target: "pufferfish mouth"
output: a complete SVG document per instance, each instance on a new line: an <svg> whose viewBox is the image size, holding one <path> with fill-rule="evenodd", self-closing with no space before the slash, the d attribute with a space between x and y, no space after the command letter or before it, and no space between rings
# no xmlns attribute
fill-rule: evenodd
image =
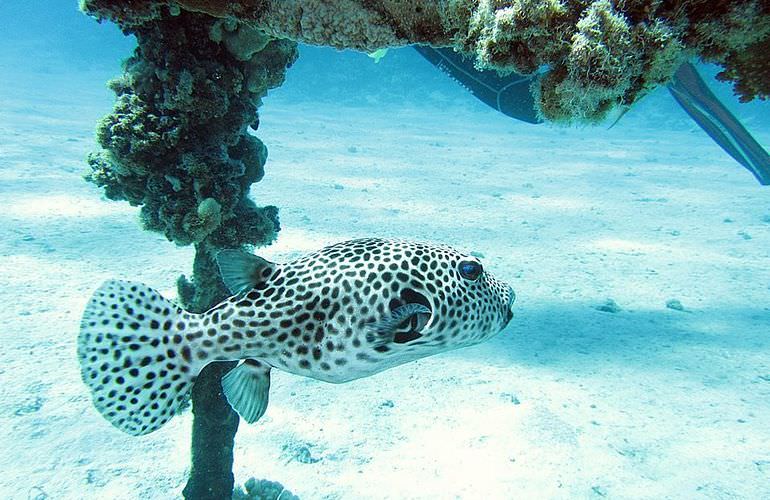
<svg viewBox="0 0 770 500"><path fill-rule="evenodd" d="M424 295L412 289L403 289L400 294L400 299L393 299L390 304L391 311L405 304L420 304L430 311L429 313L416 314L408 318L400 325L395 333L393 342L399 344L404 344L420 338L423 330L432 317L433 309L431 304Z"/></svg>
<svg viewBox="0 0 770 500"><path fill-rule="evenodd" d="M512 319L514 315L513 311L513 307L516 297L515 293L512 287L508 285L508 292L509 292L507 305L506 308L506 319L504 323L504 327L508 325Z"/></svg>

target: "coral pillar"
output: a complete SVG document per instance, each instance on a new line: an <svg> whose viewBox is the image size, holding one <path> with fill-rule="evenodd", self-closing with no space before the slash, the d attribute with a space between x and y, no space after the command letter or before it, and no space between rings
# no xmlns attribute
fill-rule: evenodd
<svg viewBox="0 0 770 500"><path fill-rule="evenodd" d="M232 472L234 439L238 428L239 416L231 408L222 395L220 384L221 379L236 363L215 363L206 367L199 376L192 391L193 421L191 455L191 469L188 481L183 491L184 498L192 500L219 500L231 497L234 485L234 477Z"/></svg>
<svg viewBox="0 0 770 500"><path fill-rule="evenodd" d="M140 206L143 228L162 233L177 245L196 245L191 281L182 276L178 282L179 299L185 308L202 313L229 295L220 279L214 257L218 249L270 245L279 229L277 207L257 207L248 196L250 185L263 177L267 151L264 145L248 131L258 128L257 109L268 89L282 84L286 70L297 58L296 43L272 38L232 21L218 20L206 15L159 7L149 17L123 24L116 20L125 32L136 36L138 47L124 65L125 74L109 83L118 97L113 112L100 121L96 136L103 149L88 156L91 172L86 179L104 188L107 197ZM223 397L219 380L235 363L214 363L202 371L192 392L193 420L191 473L183 494L190 499L230 499L233 490L232 451L239 418ZM87 1L82 8L90 13Z"/></svg>
<svg viewBox="0 0 770 500"><path fill-rule="evenodd" d="M234 485L234 477L232 472L234 439L239 425L239 416L229 405L222 393L221 378L237 364L234 362L209 364L199 375L191 393L193 420L191 454L191 471L182 495L187 499L204 500L217 500L231 497ZM221 284L213 253L205 244L197 244L193 268L192 284L182 277L178 282L179 294L188 310L201 313L228 296Z"/></svg>

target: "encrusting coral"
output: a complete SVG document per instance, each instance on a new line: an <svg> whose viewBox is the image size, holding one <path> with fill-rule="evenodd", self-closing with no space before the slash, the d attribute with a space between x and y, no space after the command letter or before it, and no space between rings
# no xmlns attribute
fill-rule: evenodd
<svg viewBox="0 0 770 500"><path fill-rule="evenodd" d="M477 66L539 75L533 84L540 115L547 120L559 122L594 122L602 119L615 106L630 106L651 89L668 82L681 62L694 57L723 66L720 78L734 83L735 91L743 101L770 96L770 2L759 0L736 0L729 2L710 2L702 0L460 0L405 2L390 0L368 1L358 0L86 0L101 15L125 22L141 22L165 4L218 17L240 20L268 34L309 43L372 52L380 48L416 43L449 46L475 55Z"/></svg>
<svg viewBox="0 0 770 500"><path fill-rule="evenodd" d="M244 483L243 488L238 487L233 491L232 500L299 500L299 497L286 490L283 485L277 482L265 480L258 480L252 477Z"/></svg>
<svg viewBox="0 0 770 500"><path fill-rule="evenodd" d="M540 114L547 120L561 122L579 121L594 122L602 119L615 106L629 106L652 89L668 81L681 63L694 56L726 66L724 77L738 81L736 90L747 99L745 80L751 82L751 98L770 96L770 70L745 66L737 70L729 63L755 41L770 39L770 6L757 1L722 2L715 6L696 1L665 2L645 0L623 1L514 0L508 2L482 0L478 2L450 2L448 26L469 26L454 32L454 40L464 51L476 54L478 66L528 73L541 70L542 74L533 83ZM764 88L755 84L764 80ZM766 54L760 60L769 60Z"/></svg>
<svg viewBox="0 0 770 500"><path fill-rule="evenodd" d="M97 139L103 150L88 157L92 170L89 179L104 188L108 198L125 200L142 207L141 216L145 228L164 233L169 240L181 245L205 242L215 247L237 247L244 244L263 245L272 242L279 227L276 207L257 207L246 196L250 185L263 177L267 152L262 142L247 132L249 125L257 126L257 107L268 89L282 84L285 70L296 58L296 44L283 40L273 40L255 30L201 15L183 12L130 29L140 42L136 53L126 61L125 74L109 83L118 98L113 112L102 120L97 127ZM175 44L184 44L184 51L169 50ZM248 48L243 48L242 39L249 40Z"/></svg>

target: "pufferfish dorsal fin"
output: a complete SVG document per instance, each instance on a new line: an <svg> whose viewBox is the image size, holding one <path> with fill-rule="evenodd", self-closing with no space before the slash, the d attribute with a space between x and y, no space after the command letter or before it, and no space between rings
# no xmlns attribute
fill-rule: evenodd
<svg viewBox="0 0 770 500"><path fill-rule="evenodd" d="M250 424L256 422L265 412L268 406L271 366L261 361L252 359L246 359L223 377L221 383L224 395L231 406L240 416Z"/></svg>
<svg viewBox="0 0 770 500"><path fill-rule="evenodd" d="M425 326L429 320L431 311L425 305L414 303L408 303L393 310L389 315L385 316L379 320L366 325L366 339L376 347L384 345L391 342L402 343L412 340L420 336L420 332Z"/></svg>
<svg viewBox="0 0 770 500"><path fill-rule="evenodd" d="M245 290L253 288L270 276L275 268L275 264L265 259L253 254L241 250L231 249L221 250L217 255L216 259L223 281L232 294L237 294Z"/></svg>

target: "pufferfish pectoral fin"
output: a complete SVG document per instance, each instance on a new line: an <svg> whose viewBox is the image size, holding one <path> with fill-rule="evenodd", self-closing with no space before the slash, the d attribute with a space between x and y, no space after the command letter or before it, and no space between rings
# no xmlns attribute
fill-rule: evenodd
<svg viewBox="0 0 770 500"><path fill-rule="evenodd" d="M223 281L232 294L237 294L248 289L254 288L272 274L275 264L265 259L253 254L241 250L229 249L220 251L217 255L216 259Z"/></svg>
<svg viewBox="0 0 770 500"><path fill-rule="evenodd" d="M250 424L256 422L265 413L268 404L270 381L270 365L260 361L251 359L247 359L223 377L221 383L224 394L232 408L237 411L240 416Z"/></svg>
<svg viewBox="0 0 770 500"><path fill-rule="evenodd" d="M366 326L366 339L376 347L392 342L401 343L400 338L405 338L409 337L406 341L419 337L419 333L427 323L430 317L431 311L425 305L414 303L409 303L395 309L388 315ZM404 328L407 332L403 332Z"/></svg>

